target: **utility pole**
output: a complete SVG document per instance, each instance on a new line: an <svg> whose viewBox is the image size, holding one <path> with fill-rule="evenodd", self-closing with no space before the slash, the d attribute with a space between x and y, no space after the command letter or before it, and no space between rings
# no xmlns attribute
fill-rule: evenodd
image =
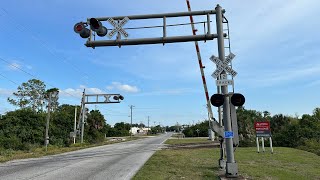
<svg viewBox="0 0 320 180"><path fill-rule="evenodd" d="M132 138L132 133L133 135L132 128L132 111L133 107L136 107L132 105L129 106L131 111L130 118L131 116L131 121L130 130L131 128L130 138Z"/></svg>
<svg viewBox="0 0 320 180"><path fill-rule="evenodd" d="M149 122L150 120L148 115L148 125L147 134L149 134Z"/></svg>
<svg viewBox="0 0 320 180"><path fill-rule="evenodd" d="M47 152L47 147L49 143L49 138L48 134L49 126L50 117L51 105L51 100L52 92L49 92L49 98L47 110L48 112L47 111L47 116L46 121L47 119L46 123L45 136L45 146Z"/></svg>
<svg viewBox="0 0 320 180"><path fill-rule="evenodd" d="M75 107L75 112L74 116L75 114L74 123L74 129L73 142L75 145L76 141L76 127L77 113L77 107Z"/></svg>
<svg viewBox="0 0 320 180"><path fill-rule="evenodd" d="M85 111L86 113L85 104L85 90L83 91L82 104L82 109L81 124L81 144L83 143L84 135L84 126L85 114L86 116Z"/></svg>
<svg viewBox="0 0 320 180"><path fill-rule="evenodd" d="M227 159L226 166L226 175L229 177L237 177L238 175L238 167L236 162L235 161L233 147L233 142L232 138L225 138L226 148ZM222 62L225 61L224 41L223 24L223 18L222 9L219 3L215 9L216 11L216 20L218 39L218 46L219 58ZM226 96L224 98L223 111L223 120L224 124L225 132L229 132L232 131L231 123L230 110L230 106L229 102L230 99L228 95L228 85L226 85L221 87L222 93L222 94ZM222 71L221 75L226 75L226 71Z"/></svg>

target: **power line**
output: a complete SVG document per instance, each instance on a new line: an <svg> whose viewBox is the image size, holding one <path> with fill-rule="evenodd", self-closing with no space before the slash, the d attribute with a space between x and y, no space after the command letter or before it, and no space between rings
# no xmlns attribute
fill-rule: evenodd
<svg viewBox="0 0 320 180"><path fill-rule="evenodd" d="M33 33L29 28L17 22L8 12L8 11L1 7L0 9L4 12L5 12L8 17L9 15L9 17L13 23L21 32L25 32L28 31L32 38L37 41L52 55L58 58L58 60L63 62L64 63L68 64L73 67L73 69L80 73L84 74L85 76L89 78L90 76L92 77L92 75L90 75L87 73L80 70L77 66L70 62L64 57L58 56L55 52L55 51L50 48L44 40L42 40L35 35ZM101 84L94 80L96 79L96 78L90 78L93 79L97 84ZM62 59L64 60L61 60Z"/></svg>
<svg viewBox="0 0 320 180"><path fill-rule="evenodd" d="M18 66L14 64L10 63L10 62L0 57L0 60L15 68L36 79L41 79L32 74L24 70ZM65 91L62 91L67 94L68 94L73 97L77 98L79 98ZM58 86L54 86L46 82L46 84L47 84L53 88L55 88ZM16 84L18 83L13 82Z"/></svg>
<svg viewBox="0 0 320 180"><path fill-rule="evenodd" d="M19 84L12 80L0 73L0 77L1 76L11 82L16 85L20 85Z"/></svg>

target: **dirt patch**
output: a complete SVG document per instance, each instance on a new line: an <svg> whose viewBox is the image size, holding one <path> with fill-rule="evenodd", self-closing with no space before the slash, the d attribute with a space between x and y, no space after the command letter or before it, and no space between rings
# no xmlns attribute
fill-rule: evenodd
<svg viewBox="0 0 320 180"><path fill-rule="evenodd" d="M191 149L206 148L219 147L219 143L217 142L205 142L203 143L194 143L178 144L173 144L169 145L167 144L162 148L165 149Z"/></svg>

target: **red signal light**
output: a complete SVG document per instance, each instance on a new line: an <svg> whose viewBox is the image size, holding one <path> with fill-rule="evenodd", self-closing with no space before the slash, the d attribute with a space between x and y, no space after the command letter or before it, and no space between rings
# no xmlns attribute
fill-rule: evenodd
<svg viewBox="0 0 320 180"><path fill-rule="evenodd" d="M83 25L80 24L76 25L76 29L75 27L76 31L78 31L79 32L83 30Z"/></svg>
<svg viewBox="0 0 320 180"><path fill-rule="evenodd" d="M84 23L82 22L80 22L74 25L74 32L80 34L81 37L84 38L88 38L90 35L90 30L86 28Z"/></svg>

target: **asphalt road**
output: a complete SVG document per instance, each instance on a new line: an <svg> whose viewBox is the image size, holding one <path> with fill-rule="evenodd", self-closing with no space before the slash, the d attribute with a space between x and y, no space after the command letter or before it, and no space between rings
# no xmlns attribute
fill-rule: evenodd
<svg viewBox="0 0 320 180"><path fill-rule="evenodd" d="M160 148L165 140L172 135L169 133L164 135L132 141L97 147L89 148L57 155L48 156L41 158L36 158L10 161L5 163L0 163L0 180L25 180L29 179L42 180L85 180L89 179L102 180L112 179L117 180L128 179L132 178L143 165L153 154L156 150Z"/></svg>

